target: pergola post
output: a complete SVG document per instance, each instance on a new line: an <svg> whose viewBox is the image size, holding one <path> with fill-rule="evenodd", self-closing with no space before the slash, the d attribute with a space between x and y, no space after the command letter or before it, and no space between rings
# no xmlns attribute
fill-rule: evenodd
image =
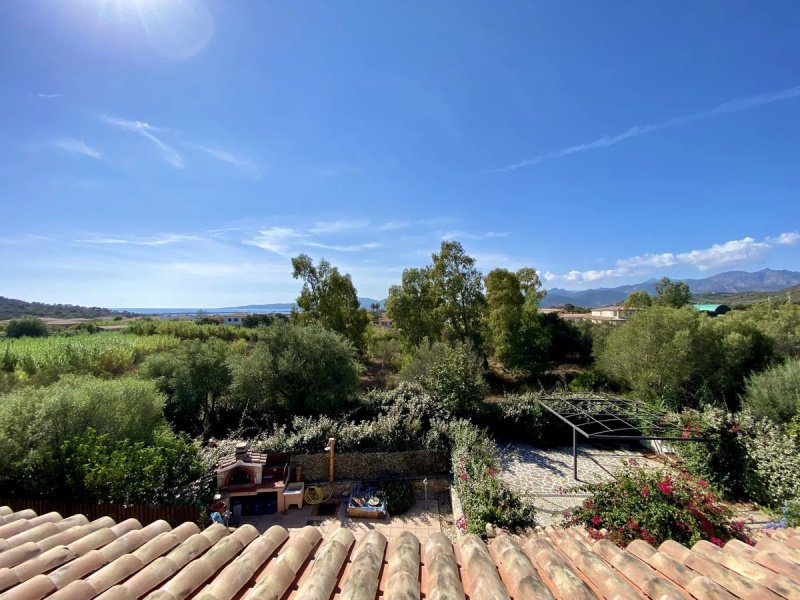
<svg viewBox="0 0 800 600"><path fill-rule="evenodd" d="M578 481L577 457L577 429L573 428L573 475L575 480Z"/></svg>

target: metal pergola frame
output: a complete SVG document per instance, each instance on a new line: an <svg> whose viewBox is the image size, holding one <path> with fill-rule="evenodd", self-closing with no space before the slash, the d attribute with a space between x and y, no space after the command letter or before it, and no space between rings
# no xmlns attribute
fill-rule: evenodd
<svg viewBox="0 0 800 600"><path fill-rule="evenodd" d="M709 439L701 433L683 428L674 417L654 409L641 401L609 395L565 396L550 395L538 399L539 404L573 429L573 478L578 481L577 458L577 437L579 433L587 440L610 441L634 441L651 440L681 442L705 442Z"/></svg>

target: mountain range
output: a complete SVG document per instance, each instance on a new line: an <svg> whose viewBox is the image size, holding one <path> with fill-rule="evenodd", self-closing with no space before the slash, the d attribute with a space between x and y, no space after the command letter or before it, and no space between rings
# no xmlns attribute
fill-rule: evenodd
<svg viewBox="0 0 800 600"><path fill-rule="evenodd" d="M734 271L723 272L703 279L685 279L692 293L698 300L734 303L748 303L769 300L769 292L782 292L800 284L800 271L764 269L756 272ZM38 303L0 297L0 320L25 316L82 317L95 318L123 314L175 315L184 314L195 314L199 311L216 314L225 314L237 312L266 313L288 313L296 306L294 302L246 305L220 308L124 308L108 309ZM642 289L653 295L658 279L650 279L641 283L610 288L599 288L583 290L572 290L557 288L550 289L542 302L543 307L559 306L569 304L588 308L621 303L631 291ZM361 307L369 310L374 303L380 304L381 308L385 308L385 301L366 297L358 297ZM793 294L800 291L792 289Z"/></svg>
<svg viewBox="0 0 800 600"><path fill-rule="evenodd" d="M728 271L701 279L684 279L693 295L716 293L769 292L781 291L789 287L800 284L800 271L764 269L756 272ZM583 290L571 290L556 288L550 289L542 302L543 307L558 306L568 304L589 308L621 303L632 290L645 290L653 296L658 279L653 278L637 284L619 286L612 288L599 288Z"/></svg>

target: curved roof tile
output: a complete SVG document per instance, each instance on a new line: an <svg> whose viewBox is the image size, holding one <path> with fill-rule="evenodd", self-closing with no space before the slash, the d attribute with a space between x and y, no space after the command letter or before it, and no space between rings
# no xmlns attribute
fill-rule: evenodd
<svg viewBox="0 0 800 600"><path fill-rule="evenodd" d="M390 540L375 530L358 540L347 529L338 529L324 539L319 530L310 526L290 532L277 525L261 534L248 525L231 532L218 523L201 531L195 524L185 523L173 529L163 520L144 526L133 518L118 524L107 517L90 522L80 514L64 518L56 512L43 515L0 507L0 529L8 537L0 538L0 600L92 600L178 599L213 600L298 600L466 600L589 599L685 598L724 600L736 598L800 598L800 531L793 529L771 531L753 547L731 540L722 549L703 541L689 549L671 540L656 548L640 540L623 550L605 540L593 541L582 530L549 529L523 537L502 535L487 544L475 535L463 536L456 545L441 533L433 534L424 546L407 530Z"/></svg>

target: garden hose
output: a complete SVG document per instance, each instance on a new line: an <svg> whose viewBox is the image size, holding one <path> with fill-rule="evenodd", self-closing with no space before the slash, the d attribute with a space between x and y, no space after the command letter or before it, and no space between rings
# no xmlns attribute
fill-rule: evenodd
<svg viewBox="0 0 800 600"><path fill-rule="evenodd" d="M321 503L331 497L332 493L325 497L323 488L318 486L310 486L305 488L304 497L305 503L312 505L316 505Z"/></svg>

